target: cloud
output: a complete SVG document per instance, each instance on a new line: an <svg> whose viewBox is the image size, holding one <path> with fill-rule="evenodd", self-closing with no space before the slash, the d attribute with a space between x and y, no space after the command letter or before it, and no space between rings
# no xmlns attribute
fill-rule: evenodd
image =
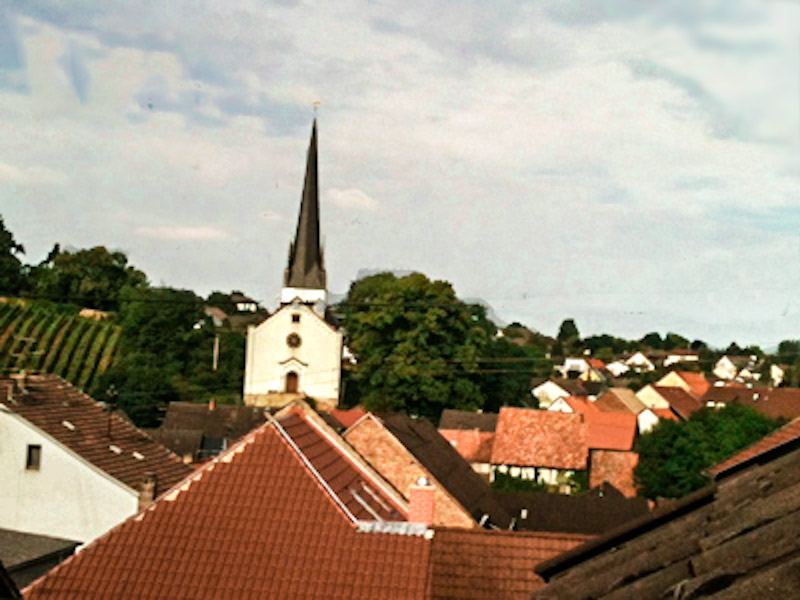
<svg viewBox="0 0 800 600"><path fill-rule="evenodd" d="M214 241L231 239L232 236L228 233L217 228L205 226L194 227L182 226L163 226L149 227L143 226L135 229L134 234L138 236L164 240L189 241Z"/></svg>
<svg viewBox="0 0 800 600"><path fill-rule="evenodd" d="M329 190L326 196L326 200L341 208L346 210L369 211L377 210L379 203L362 191L354 188L346 189L340 189L334 188Z"/></svg>

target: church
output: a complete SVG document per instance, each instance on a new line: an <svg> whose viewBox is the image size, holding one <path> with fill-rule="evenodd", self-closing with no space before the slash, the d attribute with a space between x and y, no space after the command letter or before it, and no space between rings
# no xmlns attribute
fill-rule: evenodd
<svg viewBox="0 0 800 600"><path fill-rule="evenodd" d="M326 275L323 250L320 241L318 169L317 150L317 129L315 120L312 128L299 216L294 241L290 244L288 262L284 277L279 309L259 325L248 327L247 338L244 389L244 400L246 405L280 407L297 398L306 397L313 399L319 408L331 409L339 405L343 336L326 318L327 300Z"/></svg>

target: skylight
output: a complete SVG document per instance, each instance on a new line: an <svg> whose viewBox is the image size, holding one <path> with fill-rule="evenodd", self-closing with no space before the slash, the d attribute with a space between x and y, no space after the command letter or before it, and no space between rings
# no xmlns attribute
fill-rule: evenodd
<svg viewBox="0 0 800 600"><path fill-rule="evenodd" d="M66 428L71 431L74 431L76 428L74 424L67 420L63 420L65 421L62 421L62 425Z"/></svg>
<svg viewBox="0 0 800 600"><path fill-rule="evenodd" d="M138 460L142 460L145 458L144 455L136 451L135 450L132 454L133 457Z"/></svg>

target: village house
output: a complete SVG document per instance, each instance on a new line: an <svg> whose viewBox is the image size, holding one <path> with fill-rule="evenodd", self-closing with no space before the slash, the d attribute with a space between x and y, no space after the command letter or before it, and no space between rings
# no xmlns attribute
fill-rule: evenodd
<svg viewBox="0 0 800 600"><path fill-rule="evenodd" d="M711 386L711 384L702 373L674 370L669 372L656 382L654 385L660 387L680 387L692 395L699 398L706 393Z"/></svg>
<svg viewBox="0 0 800 600"><path fill-rule="evenodd" d="M606 366L603 361L595 358L587 357L569 357L564 359L564 363L557 368L561 377L568 379L579 379L584 381L601 382L605 381L607 378L605 374Z"/></svg>
<svg viewBox="0 0 800 600"><path fill-rule="evenodd" d="M636 395L634 391L627 388L621 388L615 387L609 389L600 396L593 404L596 409L603 412L626 412L636 415L637 423L637 429L640 434L649 432L660 420L661 416L642 402Z"/></svg>
<svg viewBox="0 0 800 600"><path fill-rule="evenodd" d="M739 385L734 387L728 386L712 386L700 400L700 404L713 408L721 408L728 404L736 402L748 406L765 415L774 418L781 418L792 419L800 417L800 388L785 388L759 387Z"/></svg>
<svg viewBox="0 0 800 600"><path fill-rule="evenodd" d="M690 349L672 349L674 350L667 351L662 363L664 368L667 368L673 365L681 363L697 363L700 357L699 353Z"/></svg>
<svg viewBox="0 0 800 600"><path fill-rule="evenodd" d="M17 588L22 589L39 577L73 554L80 543L76 541L22 532L6 529L0 529L0 562L6 569L9 576L13 581ZM8 598L0 592L0 600Z"/></svg>
<svg viewBox="0 0 800 600"><path fill-rule="evenodd" d="M397 489L406 497L419 480L426 480L435 490L434 525L466 527L492 526L507 530L511 523L510 517L496 502L486 481L476 473L452 445L443 437L428 420L400 414L377 415L369 413L342 434L345 440Z"/></svg>
<svg viewBox="0 0 800 600"><path fill-rule="evenodd" d="M407 502L342 444L308 410L291 406L216 457L150 507L61 564L26 590L27 600L57 597L61 600L122 600L146 598L339 598L356 599L491 598L525 599L544 582L532 571L536 565L586 541L586 534L499 531L430 527L433 514L427 482L418 482L421 494Z"/></svg>
<svg viewBox="0 0 800 600"><path fill-rule="evenodd" d="M0 527L13 530L72 540L84 545L153 502L154 498L191 473L192 469L177 456L139 430L119 414L108 409L55 375L23 375L0 379L2 398L0 405L0 438L3 442L0 462Z"/></svg>
<svg viewBox="0 0 800 600"><path fill-rule="evenodd" d="M590 396L595 394L599 391L600 387L596 382L585 382L581 380L574 380L563 378L551 379L539 383L532 388L531 393L537 400L540 408L546 409L559 398L570 396Z"/></svg>
<svg viewBox="0 0 800 600"><path fill-rule="evenodd" d="M473 470L488 480L490 475L491 468L490 464L493 441L498 417L497 413L488 413L445 409L441 416L438 430L441 436L448 440L456 451L469 463Z"/></svg>
<svg viewBox="0 0 800 600"><path fill-rule="evenodd" d="M637 351L627 358L624 362L627 367L637 373L645 373L654 371L656 367L654 363L641 351Z"/></svg>
<svg viewBox="0 0 800 600"><path fill-rule="evenodd" d="M728 381L738 380L743 381L758 381L760 377L759 369L761 364L756 355L736 355L734 356L724 355L716 362L712 371L714 376L720 379Z"/></svg>

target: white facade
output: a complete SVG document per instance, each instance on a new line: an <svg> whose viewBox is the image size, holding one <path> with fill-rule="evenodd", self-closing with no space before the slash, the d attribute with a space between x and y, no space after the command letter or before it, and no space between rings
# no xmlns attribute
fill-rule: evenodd
<svg viewBox="0 0 800 600"><path fill-rule="evenodd" d="M309 306L297 300L284 306L259 325L248 327L244 389L245 403L253 405L264 405L271 406L287 403L279 398L281 394L303 394L317 401L330 406L337 406L340 392L342 349L343 342L342 335L323 319Z"/></svg>
<svg viewBox="0 0 800 600"><path fill-rule="evenodd" d="M0 527L88 543L138 511L139 496L137 492L95 467L46 433L0 404ZM38 468L28 468L28 446L40 446L40 451Z"/></svg>
<svg viewBox="0 0 800 600"><path fill-rule="evenodd" d="M624 362L630 368L637 372L650 372L655 370L655 366L650 359L641 352L637 351Z"/></svg>
<svg viewBox="0 0 800 600"><path fill-rule="evenodd" d="M540 408L545 409L558 399L571 395L568 391L564 389L553 381L548 380L531 390L531 394L538 399Z"/></svg>
<svg viewBox="0 0 800 600"><path fill-rule="evenodd" d="M659 417L648 407L637 415L637 426L639 434L645 434L652 430L660 421Z"/></svg>
<svg viewBox="0 0 800 600"><path fill-rule="evenodd" d="M738 372L738 368L728 356L723 356L716 363L712 372L717 378L725 380L733 380L736 376Z"/></svg>

